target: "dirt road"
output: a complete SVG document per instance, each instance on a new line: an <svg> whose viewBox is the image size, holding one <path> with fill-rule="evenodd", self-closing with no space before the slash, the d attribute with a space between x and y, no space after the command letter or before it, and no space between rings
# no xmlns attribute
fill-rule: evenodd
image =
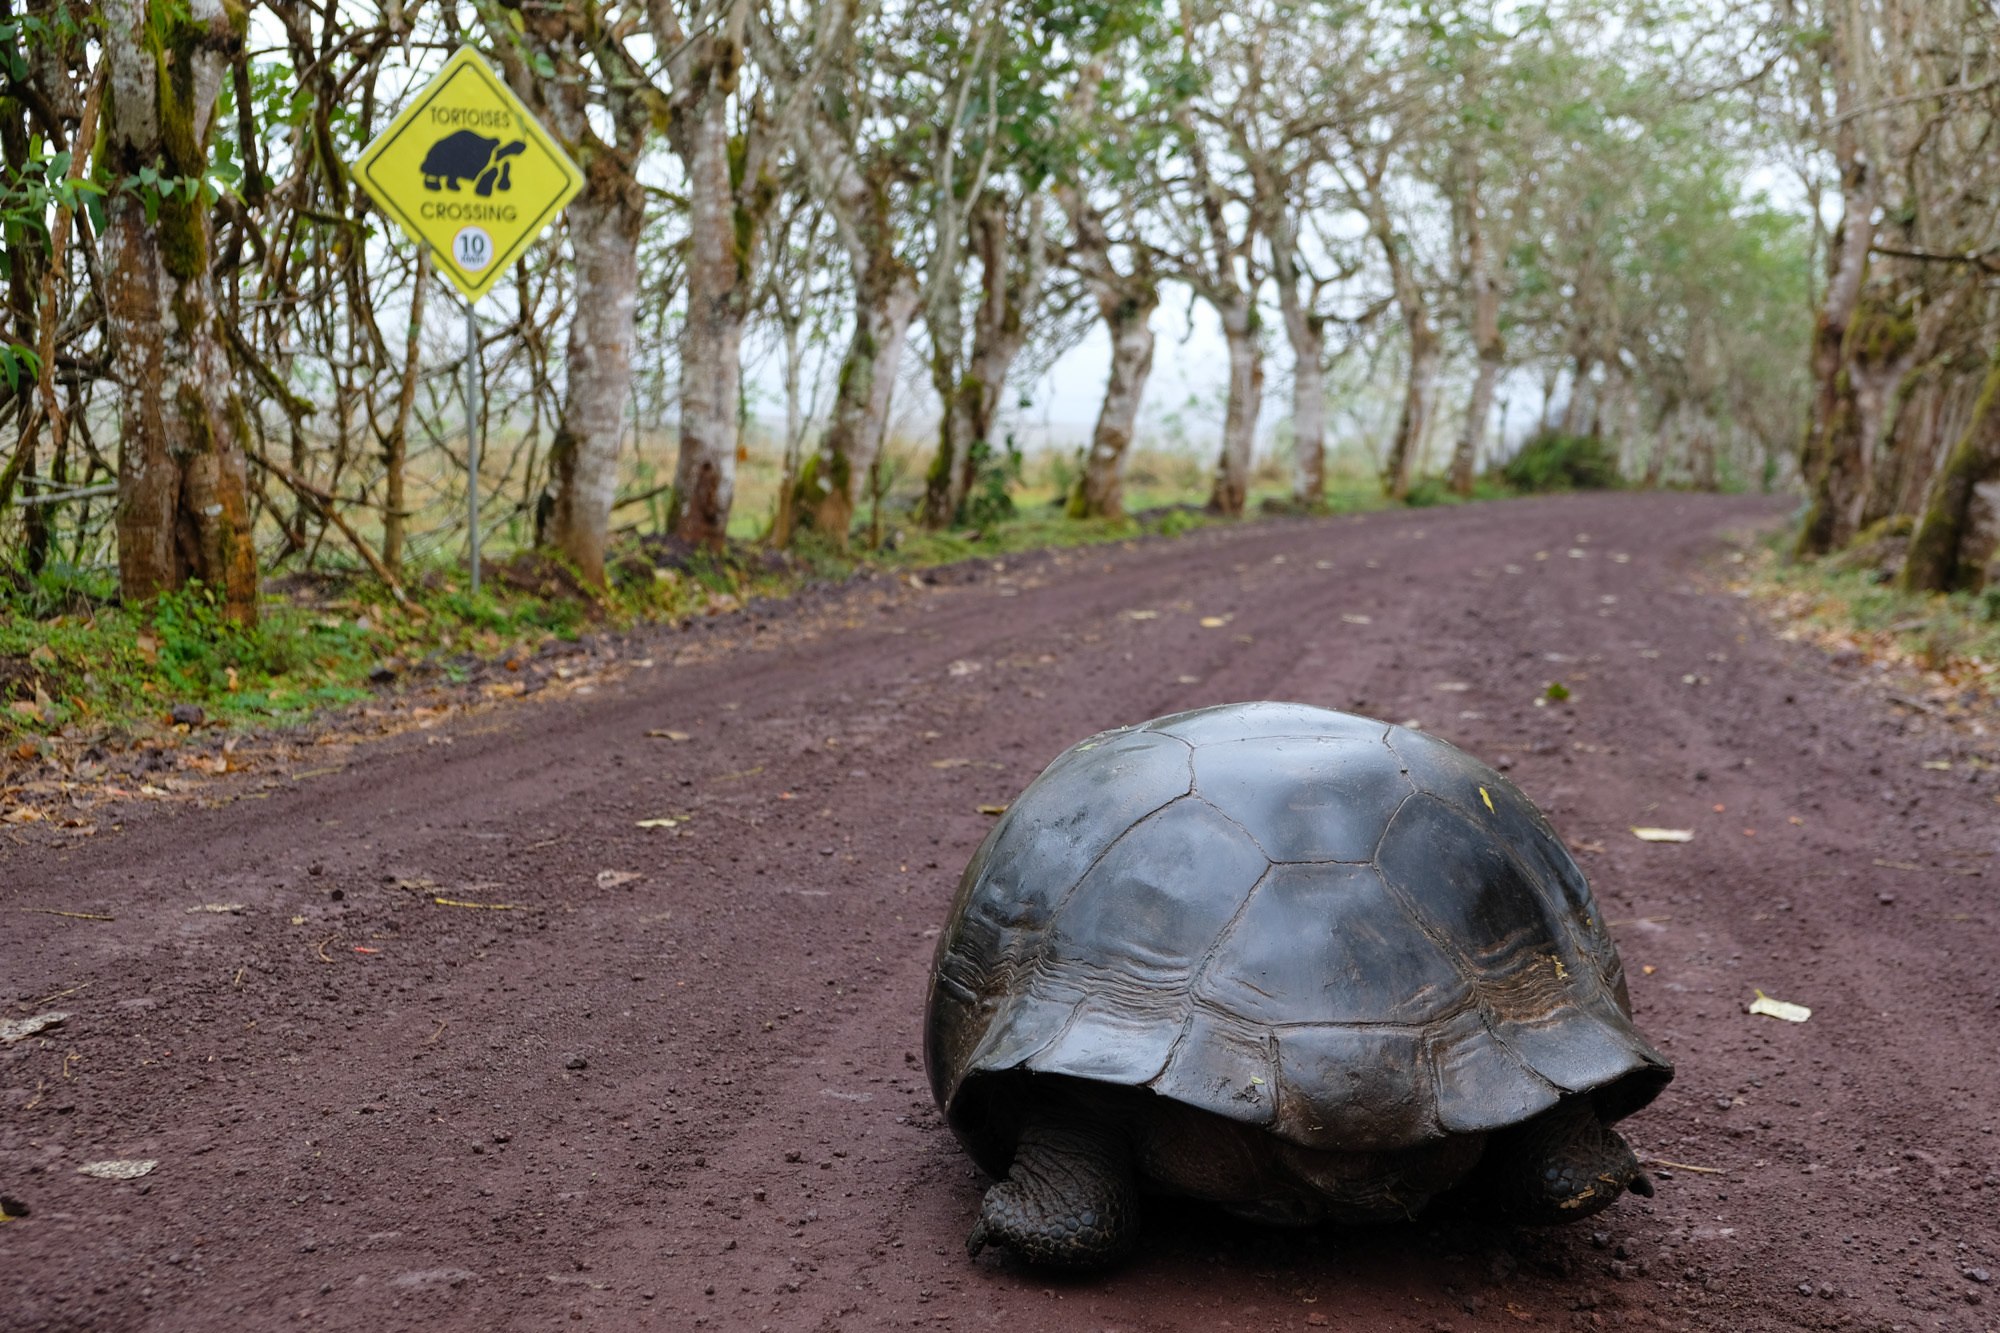
<svg viewBox="0 0 2000 1333"><path fill-rule="evenodd" d="M2000 772L1968 763L1995 742L1956 736L1771 634L1703 572L1721 535L1774 517L1761 500L1602 495L1274 525L1011 562L942 587L861 586L806 616L636 641L625 654L654 663L587 697L508 709L356 751L344 767L210 810L138 808L80 845L0 843L0 1015L68 1010L66 1024L0 1049L0 1192L32 1211L0 1226L0 1329L498 1329L1513 1330L1524 1328L1979 1330L2000 1327L2000 1068ZM1286 698L1414 721L1508 770L1578 848L1624 953L1642 1026L1679 1065L1679 1080L1627 1128L1641 1154L1666 1162L1658 1192L1572 1229L1515 1233L1452 1215L1370 1234L1259 1232L1190 1207L1156 1209L1141 1257L1105 1279L1057 1283L963 1251L982 1184L931 1108L918 1058L922 992L941 910L988 816L1081 734L1195 705ZM77 1174L87 1160L156 1158L153 1174L122 1183ZM1757 988L1813 1009L1804 1025L1745 1014ZM1641 843L1630 825L1693 829L1689 844ZM1537 707L1551 680L1572 695Z"/></svg>

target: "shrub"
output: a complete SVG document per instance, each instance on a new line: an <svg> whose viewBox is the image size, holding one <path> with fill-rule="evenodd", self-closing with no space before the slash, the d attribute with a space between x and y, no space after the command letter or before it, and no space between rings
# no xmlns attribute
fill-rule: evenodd
<svg viewBox="0 0 2000 1333"><path fill-rule="evenodd" d="M1541 492L1616 488L1620 482L1615 450L1602 436L1573 436L1549 431L1531 438L1501 472L1507 484L1522 492Z"/></svg>

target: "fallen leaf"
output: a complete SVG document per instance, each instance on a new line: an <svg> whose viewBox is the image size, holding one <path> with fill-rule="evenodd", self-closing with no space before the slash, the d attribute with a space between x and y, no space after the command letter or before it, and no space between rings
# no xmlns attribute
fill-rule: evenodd
<svg viewBox="0 0 2000 1333"><path fill-rule="evenodd" d="M1480 786L1478 790L1482 800L1489 812L1496 812L1492 800L1488 791L1484 786Z"/></svg>
<svg viewBox="0 0 2000 1333"><path fill-rule="evenodd" d="M1934 760L1922 762L1922 768L1929 770L1948 771L1953 767L1951 761L1945 760Z"/></svg>
<svg viewBox="0 0 2000 1333"><path fill-rule="evenodd" d="M1571 692L1567 686L1559 681L1552 681L1545 688L1545 698L1551 701L1560 702L1568 700L1571 696Z"/></svg>
<svg viewBox="0 0 2000 1333"><path fill-rule="evenodd" d="M189 907L185 910L189 913L239 914L246 910L244 904L238 903L205 903Z"/></svg>
<svg viewBox="0 0 2000 1333"><path fill-rule="evenodd" d="M4 815L0 815L0 822L19 824L44 821L48 818L44 811L28 806L13 806Z"/></svg>
<svg viewBox="0 0 2000 1333"><path fill-rule="evenodd" d="M1160 613L1155 610L1141 609L1127 610L1124 614L1127 618L1137 621L1145 621L1157 619Z"/></svg>
<svg viewBox="0 0 2000 1333"><path fill-rule="evenodd" d="M1007 804L983 804L978 806L978 813L983 815L996 816L1004 814L1009 808Z"/></svg>
<svg viewBox="0 0 2000 1333"><path fill-rule="evenodd" d="M480 910L506 911L511 910L524 910L518 905L513 904L478 902L453 899L435 895L432 900L435 905ZM364 952L375 952L372 950L357 950Z"/></svg>
<svg viewBox="0 0 2000 1333"><path fill-rule="evenodd" d="M88 1162L77 1168L77 1173L99 1179L114 1180L130 1180L142 1177L152 1172L158 1165L157 1159L126 1159L122 1160L104 1160Z"/></svg>
<svg viewBox="0 0 2000 1333"><path fill-rule="evenodd" d="M937 769L947 769L968 766L974 761L967 758L946 758L932 761L931 766Z"/></svg>
<svg viewBox="0 0 2000 1333"><path fill-rule="evenodd" d="M1811 1009L1803 1005L1771 998L1759 989L1755 993L1755 998L1748 1007L1748 1013L1755 1015L1763 1015L1794 1023L1805 1023L1811 1016Z"/></svg>
<svg viewBox="0 0 2000 1333"><path fill-rule="evenodd" d="M674 742L686 742L691 740L691 734L682 731L663 729L651 729L644 734L649 738L656 738L667 739Z"/></svg>
<svg viewBox="0 0 2000 1333"><path fill-rule="evenodd" d="M1220 628L1226 626L1232 618L1231 616L1208 616L1200 618L1199 625L1204 628Z"/></svg>
<svg viewBox="0 0 2000 1333"><path fill-rule="evenodd" d="M1437 683L1433 686L1434 690L1442 692L1462 693L1469 691L1471 687L1468 683L1456 681L1443 681Z"/></svg>
<svg viewBox="0 0 2000 1333"><path fill-rule="evenodd" d="M9 703L9 711L18 717L29 721L40 722L44 720L42 709L37 704L24 700Z"/></svg>
<svg viewBox="0 0 2000 1333"><path fill-rule="evenodd" d="M0 1044L11 1044L62 1023L70 1017L69 1012L51 1011L23 1019L0 1019Z"/></svg>
<svg viewBox="0 0 2000 1333"><path fill-rule="evenodd" d="M962 677L977 673L983 669L981 663L968 659L957 659L948 664L947 671L948 675L954 677Z"/></svg>
<svg viewBox="0 0 2000 1333"><path fill-rule="evenodd" d="M596 885L601 888L610 888L640 880L644 877L642 873L615 869L603 869L596 874Z"/></svg>
<svg viewBox="0 0 2000 1333"><path fill-rule="evenodd" d="M1357 625L1367 625L1372 623L1371 617L1364 614L1343 613L1340 618L1345 623Z"/></svg>
<svg viewBox="0 0 2000 1333"><path fill-rule="evenodd" d="M1665 843L1683 843L1692 842L1693 830L1634 826L1630 831L1641 841Z"/></svg>
<svg viewBox="0 0 2000 1333"><path fill-rule="evenodd" d="M47 644L39 644L28 655L31 662L43 666L54 666L57 661L56 655Z"/></svg>
<svg viewBox="0 0 2000 1333"><path fill-rule="evenodd" d="M637 821L636 827L649 829L656 828L674 828L681 822L679 819L670 817L662 817Z"/></svg>

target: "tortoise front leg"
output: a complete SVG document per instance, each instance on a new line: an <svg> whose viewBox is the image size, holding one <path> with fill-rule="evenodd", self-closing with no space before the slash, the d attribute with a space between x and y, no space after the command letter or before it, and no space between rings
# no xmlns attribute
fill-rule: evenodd
<svg viewBox="0 0 2000 1333"><path fill-rule="evenodd" d="M986 1191L979 1218L968 1238L968 1253L976 1256L987 1243L1006 1248L1028 1264L1082 1270L1104 1266L1125 1255L1136 1241L1139 1230L1139 1193L1129 1141L1114 1127L1046 1115L1029 1121L1005 1179Z"/></svg>
<svg viewBox="0 0 2000 1333"><path fill-rule="evenodd" d="M1534 1225L1562 1223L1588 1217L1611 1205L1626 1191L1650 1197L1655 1189L1628 1144L1602 1121L1588 1099L1575 1098L1490 1140L1484 1170L1500 1209L1515 1220Z"/></svg>

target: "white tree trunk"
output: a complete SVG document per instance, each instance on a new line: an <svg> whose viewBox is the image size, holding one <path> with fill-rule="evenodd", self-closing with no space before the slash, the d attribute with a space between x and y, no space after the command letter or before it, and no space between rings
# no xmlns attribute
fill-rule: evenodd
<svg viewBox="0 0 2000 1333"><path fill-rule="evenodd" d="M606 155L594 162L586 190L571 204L565 219L576 260L579 299L570 324L566 355L567 388L550 459L550 511L545 539L591 584L603 585L610 518L615 496L625 408L631 392L638 273L637 246L644 223L644 197L637 180Z"/></svg>
<svg viewBox="0 0 2000 1333"><path fill-rule="evenodd" d="M676 536L691 543L719 548L725 540L733 496L739 442L741 353L746 257L739 248L728 150L727 99L712 95L693 104L702 116L676 133L688 178L690 241L687 274L688 308L682 341L680 450L676 468L672 528Z"/></svg>
<svg viewBox="0 0 2000 1333"><path fill-rule="evenodd" d="M1470 495L1482 463L1491 408L1505 354L1499 328L1499 285L1492 265L1477 171L1468 176L1465 205L1461 213L1465 235L1465 270L1470 292L1470 328L1479 363L1467 409L1463 431L1455 447L1448 480L1453 491L1462 496Z"/></svg>
<svg viewBox="0 0 2000 1333"><path fill-rule="evenodd" d="M1157 304L1157 294L1149 284L1129 298L1108 288L1098 293L1099 306L1110 332L1112 351L1106 386L1084 467L1067 509L1071 517L1118 517L1123 513L1122 488L1124 471L1153 358L1155 338L1149 322Z"/></svg>
<svg viewBox="0 0 2000 1333"><path fill-rule="evenodd" d="M1295 237L1289 217L1279 211L1270 231L1273 275L1277 284L1282 315L1294 357L1292 432L1294 473L1293 502L1307 508L1324 500L1325 405L1323 328L1318 314L1301 299Z"/></svg>
<svg viewBox="0 0 2000 1333"><path fill-rule="evenodd" d="M1239 292L1217 305L1227 343L1229 366L1228 392L1220 456L1208 506L1211 512L1233 517L1242 515L1246 505L1257 418L1261 407L1263 369L1254 326L1254 311L1249 295Z"/></svg>
<svg viewBox="0 0 2000 1333"><path fill-rule="evenodd" d="M1489 354L1482 350L1469 399L1463 431L1455 448L1448 481L1454 493L1470 496L1474 480L1482 467L1490 418L1503 359L1496 353Z"/></svg>

